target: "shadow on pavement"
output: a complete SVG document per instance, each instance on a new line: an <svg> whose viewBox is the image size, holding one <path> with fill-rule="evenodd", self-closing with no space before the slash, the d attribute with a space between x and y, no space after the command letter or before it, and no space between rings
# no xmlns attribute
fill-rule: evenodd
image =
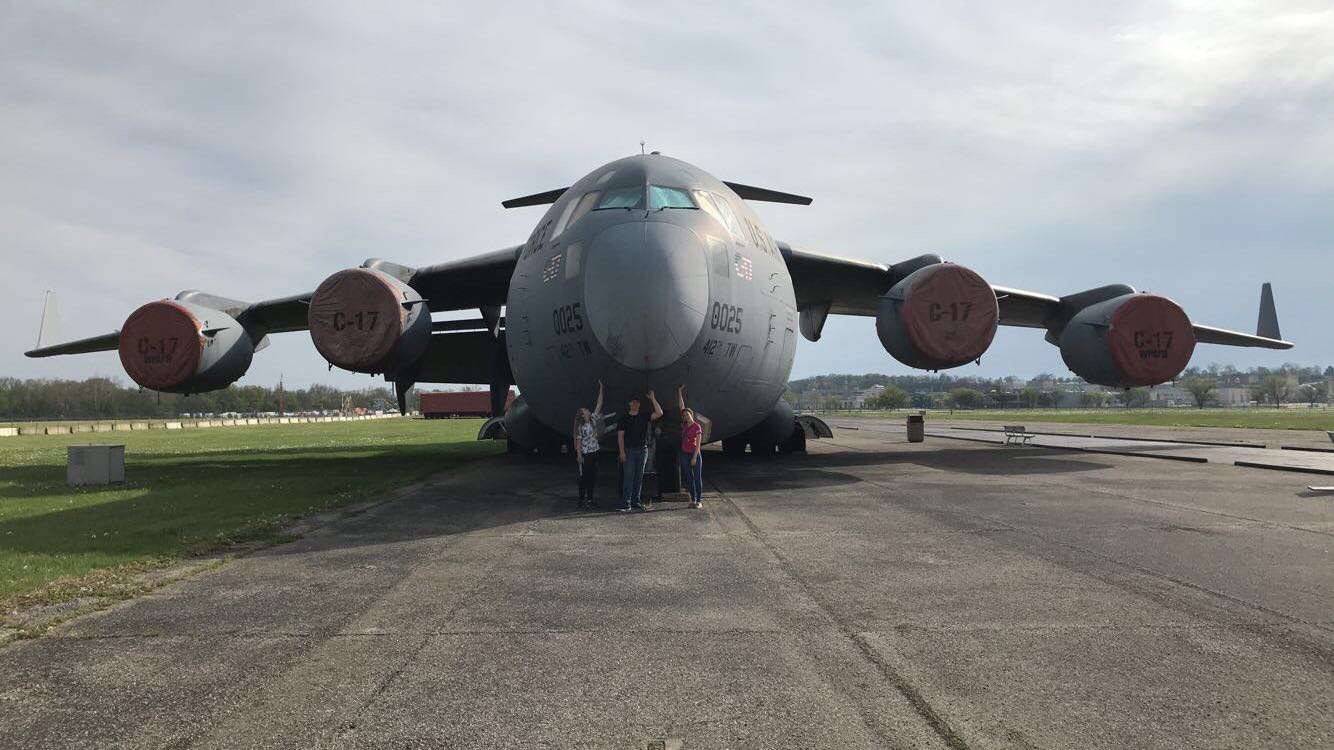
<svg viewBox="0 0 1334 750"><path fill-rule="evenodd" d="M602 507L600 514L577 510L574 501L577 496L574 463L567 457L490 455L468 460L436 475L410 496L334 521L329 533L310 533L300 544L275 547L260 554L285 554L291 551L376 544L521 526L540 520L578 520L595 523L619 518L618 468L614 455L601 456L597 498ZM136 496L0 522L0 549L39 554L171 554L175 546L168 540L197 538L194 521L220 511L207 496L181 492L199 465L186 462L178 466L157 468ZM1109 467L1108 463L1067 458L1067 451L978 449L844 451L764 457L728 457L712 447L705 452L705 481L720 477L736 487L755 492L816 489L852 485L862 480L839 469L869 466L911 465L970 474L1014 476L1092 471ZM384 453L350 457L331 447L327 453L303 447L305 456L231 463L232 475L224 491L238 494L245 507L238 519L274 516L266 504L273 501L266 471L293 473L314 478L360 471L359 467L394 459ZM38 475L49 473L49 467L18 467L18 485L35 487L32 497L47 491ZM656 507L658 511L678 508L673 501ZM645 492L649 496L657 481L648 479ZM669 500L683 500L683 495L669 495ZM201 452L200 459L220 454Z"/></svg>

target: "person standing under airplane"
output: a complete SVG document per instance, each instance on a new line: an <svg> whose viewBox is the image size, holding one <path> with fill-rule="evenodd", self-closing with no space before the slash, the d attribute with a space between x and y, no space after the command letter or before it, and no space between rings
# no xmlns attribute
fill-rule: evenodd
<svg viewBox="0 0 1334 750"><path fill-rule="evenodd" d="M641 401L637 396L629 399L627 411L619 420L617 436L620 461L623 469L623 506L620 511L644 510L641 495L649 438L652 422L661 418L663 414L662 408L657 401L653 390L645 394L654 409L650 415L641 412Z"/></svg>
<svg viewBox="0 0 1334 750"><path fill-rule="evenodd" d="M690 508L702 508L702 461L701 446L703 429L693 410L687 407L685 401L685 385L679 385L677 392L678 408L682 425L679 461L682 478L691 496Z"/></svg>
<svg viewBox="0 0 1334 750"><path fill-rule="evenodd" d="M580 408L576 413L573 429L574 451L578 469L579 507L594 509L598 507L594 498L597 479L597 461L603 427L603 417L602 410L604 390L602 381L598 379L598 387L596 401L592 411L586 408Z"/></svg>

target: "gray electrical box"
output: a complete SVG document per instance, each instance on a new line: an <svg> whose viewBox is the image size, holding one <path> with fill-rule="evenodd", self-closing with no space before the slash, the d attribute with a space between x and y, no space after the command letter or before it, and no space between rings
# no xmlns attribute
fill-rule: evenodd
<svg viewBox="0 0 1334 750"><path fill-rule="evenodd" d="M924 442L924 415L919 414L915 415L908 415L906 424L907 432L907 437L909 442Z"/></svg>
<svg viewBox="0 0 1334 750"><path fill-rule="evenodd" d="M125 482L124 461L124 445L100 444L68 445L67 483L71 486L98 485Z"/></svg>

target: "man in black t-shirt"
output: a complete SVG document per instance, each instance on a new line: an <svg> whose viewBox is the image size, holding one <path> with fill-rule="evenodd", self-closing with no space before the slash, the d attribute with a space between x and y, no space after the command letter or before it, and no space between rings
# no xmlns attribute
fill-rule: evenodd
<svg viewBox="0 0 1334 750"><path fill-rule="evenodd" d="M641 402L636 396L630 399L626 413L621 416L618 426L617 436L619 456L623 471L623 512L644 508L640 499L646 461L651 423L661 418L664 412L650 389L646 395L653 407L652 414L644 414L641 410Z"/></svg>

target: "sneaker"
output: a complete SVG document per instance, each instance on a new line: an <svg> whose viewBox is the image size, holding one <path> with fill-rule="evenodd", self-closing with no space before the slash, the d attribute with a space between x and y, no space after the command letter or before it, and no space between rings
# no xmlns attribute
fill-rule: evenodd
<svg viewBox="0 0 1334 750"><path fill-rule="evenodd" d="M628 506L625 506L618 508L618 512L625 513L631 512L634 508Z"/></svg>
<svg viewBox="0 0 1334 750"><path fill-rule="evenodd" d="M632 507L633 510L640 511L642 512L647 510L646 506L642 504L634 504Z"/></svg>

